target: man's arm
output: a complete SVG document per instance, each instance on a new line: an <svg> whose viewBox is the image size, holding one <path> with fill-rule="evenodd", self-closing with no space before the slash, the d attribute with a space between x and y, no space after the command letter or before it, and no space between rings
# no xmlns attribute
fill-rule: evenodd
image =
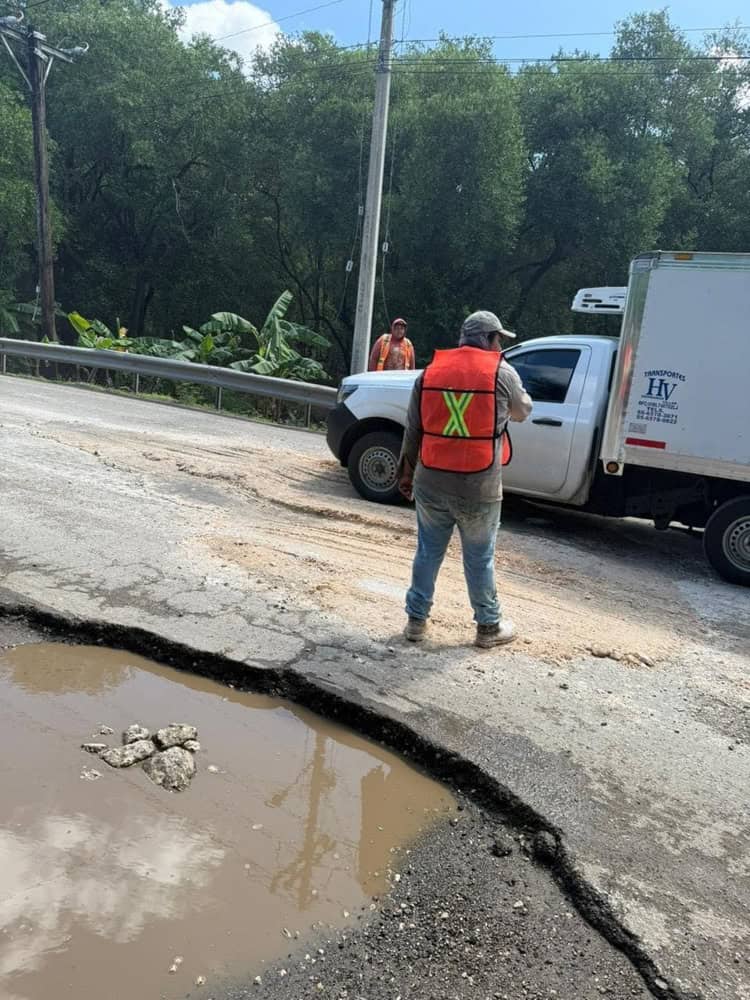
<svg viewBox="0 0 750 1000"><path fill-rule="evenodd" d="M518 422L524 422L532 412L533 404L531 398L524 388L520 377L515 369L508 363L503 361L498 371L498 390L507 399L508 416L511 421Z"/></svg>
<svg viewBox="0 0 750 1000"><path fill-rule="evenodd" d="M378 365L381 347L382 336L375 341L370 354L368 366L368 371L376 371Z"/></svg>
<svg viewBox="0 0 750 1000"><path fill-rule="evenodd" d="M407 499L412 500L412 487L414 472L417 465L422 437L421 408L421 393L423 377L421 374L416 381L411 394L398 469L399 483L399 490Z"/></svg>
<svg viewBox="0 0 750 1000"><path fill-rule="evenodd" d="M415 352L414 347L411 341L408 341L409 347L407 359L407 363L406 368L409 370L415 370L416 366L415 356Z"/></svg>

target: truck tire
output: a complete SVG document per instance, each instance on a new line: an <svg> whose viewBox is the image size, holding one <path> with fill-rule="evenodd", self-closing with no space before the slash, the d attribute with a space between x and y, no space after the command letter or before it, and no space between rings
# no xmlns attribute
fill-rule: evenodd
<svg viewBox="0 0 750 1000"><path fill-rule="evenodd" d="M379 503L396 503L400 498L398 487L397 469L401 446L401 438L397 433L390 431L375 431L364 435L352 446L348 459L348 473L353 486L364 499Z"/></svg>
<svg viewBox="0 0 750 1000"><path fill-rule="evenodd" d="M710 517L706 525L704 535L704 548L707 559L720 576L730 582L750 586L750 496L733 498L719 506Z"/></svg>

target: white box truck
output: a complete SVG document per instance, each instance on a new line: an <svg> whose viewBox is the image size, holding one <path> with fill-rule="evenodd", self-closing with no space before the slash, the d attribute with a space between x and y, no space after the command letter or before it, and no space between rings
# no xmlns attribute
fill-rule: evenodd
<svg viewBox="0 0 750 1000"><path fill-rule="evenodd" d="M750 586L750 254L659 252L642 254L632 262L627 288L584 289L574 297L573 311L591 314L622 313L620 338L585 335L550 336L520 343L506 352L507 360L516 367L535 403L530 421L510 427L515 455L503 474L506 491L607 516L648 518L662 529L675 522L704 529L704 548L711 565L727 580ZM396 467L411 389L418 372L380 372L350 376L341 383L338 406L329 415L328 442L362 496L388 503L397 500Z"/></svg>

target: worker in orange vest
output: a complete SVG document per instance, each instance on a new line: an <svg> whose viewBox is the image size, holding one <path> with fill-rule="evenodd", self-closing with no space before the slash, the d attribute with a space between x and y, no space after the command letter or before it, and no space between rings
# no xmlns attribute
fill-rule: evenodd
<svg viewBox="0 0 750 1000"><path fill-rule="evenodd" d="M411 642L421 641L426 633L436 579L454 529L457 525L462 541L464 573L477 627L475 645L485 649L509 642L516 636L513 622L503 617L496 589L494 559L502 496L502 467L510 461L511 451L507 421L524 421L533 407L516 370L502 358L502 339L515 337L492 312L481 311L471 314L463 323L457 349L436 351L433 360L417 380L412 393L399 466L399 488L406 499L415 499L418 529L418 542L406 604L407 622L404 636Z"/></svg>
<svg viewBox="0 0 750 1000"><path fill-rule="evenodd" d="M375 343L371 351L368 368L369 371L397 370L415 370L415 357L414 348L410 340L406 337L407 323L403 318L397 318L391 324L390 331L380 336Z"/></svg>

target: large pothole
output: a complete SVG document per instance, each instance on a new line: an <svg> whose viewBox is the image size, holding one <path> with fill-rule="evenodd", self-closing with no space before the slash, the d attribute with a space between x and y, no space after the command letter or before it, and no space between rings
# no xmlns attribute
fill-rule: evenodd
<svg viewBox="0 0 750 1000"><path fill-rule="evenodd" d="M213 1000L408 1000L628 1000L650 994L627 953L660 998L685 996L662 981L643 949L575 870L558 838L541 819L470 764L416 738L412 731L285 671L260 672L220 656L209 657L143 632L58 619L30 608L0 617L0 1000L155 998ZM110 741L119 742L119 728L136 718L152 726L187 711L202 731L198 771L186 793L166 794L136 768L114 771L78 749L81 736L111 722ZM397 757L289 703L234 691L231 684L287 694L332 717L350 722L446 779L454 794L410 769ZM179 670L99 647L47 645L41 661L39 644L49 636L112 644L155 656ZM281 769L277 743L298 756L293 775ZM298 832L267 851L277 823ZM287 814L265 823L256 808L243 808L255 796L262 808ZM102 773L93 782L80 779L82 758ZM342 747L366 758L341 764ZM207 787L214 811L197 806ZM211 781L233 784L236 794L211 787ZM269 721L266 729L249 721L259 715ZM373 796L374 784L382 784L383 799ZM285 730L299 727L296 743ZM221 677L219 686L201 677Z"/></svg>
<svg viewBox="0 0 750 1000"><path fill-rule="evenodd" d="M29 1000L157 997L174 1000L194 989L207 998L220 980L236 980L287 951L321 927L343 926L398 880L403 851L419 834L455 808L451 793L388 751L285 701L246 693L112 649L48 643L21 646L0 653L0 965L7 996ZM154 785L138 766L115 771L79 749L82 741L105 725L118 732L136 719L153 728L167 720L186 719L198 726L202 749L196 755L197 772L187 791L170 795Z"/></svg>

